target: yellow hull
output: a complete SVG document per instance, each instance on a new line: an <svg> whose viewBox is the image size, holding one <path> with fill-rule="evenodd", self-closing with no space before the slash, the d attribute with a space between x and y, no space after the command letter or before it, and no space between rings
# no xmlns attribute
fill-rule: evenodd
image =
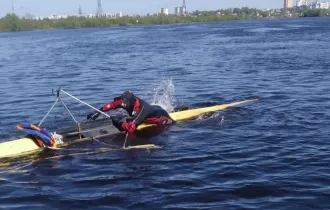
<svg viewBox="0 0 330 210"><path fill-rule="evenodd" d="M21 155L27 153L36 152L34 151L40 150L39 146L32 140L28 138L24 138L20 139L6 142L0 143L0 158L16 156ZM212 107L200 108L170 113L170 115L175 121L179 121L186 120L196 117L197 117L202 114L212 112L219 111L225 109L229 107L235 106L249 102L257 101L255 100L244 100L246 101L241 101L233 103L213 106ZM142 124L136 129L141 130L153 126L152 124Z"/></svg>
<svg viewBox="0 0 330 210"><path fill-rule="evenodd" d="M32 140L28 138L24 138L16 140L0 143L0 158L18 155L21 154L35 151L40 149L38 145Z"/></svg>

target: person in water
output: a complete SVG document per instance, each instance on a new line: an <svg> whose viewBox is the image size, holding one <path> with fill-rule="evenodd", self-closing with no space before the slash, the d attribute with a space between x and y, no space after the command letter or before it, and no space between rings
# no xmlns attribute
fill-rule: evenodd
<svg viewBox="0 0 330 210"><path fill-rule="evenodd" d="M129 91L125 91L120 97L116 97L113 101L109 102L99 109L104 113L115 109L122 108L128 112L130 118L125 118L118 119L112 118L113 125L121 131L125 131L131 133L135 132L136 128L141 124L144 123L162 125L169 125L175 123L175 122L170 116L164 109L157 105L151 105L139 98ZM91 112L87 117L88 120L96 120L99 116L101 112Z"/></svg>

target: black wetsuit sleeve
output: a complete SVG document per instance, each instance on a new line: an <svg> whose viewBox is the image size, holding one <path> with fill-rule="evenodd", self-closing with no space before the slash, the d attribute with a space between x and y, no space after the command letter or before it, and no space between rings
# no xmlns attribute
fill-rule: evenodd
<svg viewBox="0 0 330 210"><path fill-rule="evenodd" d="M140 110L133 115L133 121L136 126L136 127L143 123L144 119L147 117L149 113L148 114L148 109L145 104L141 104L141 106Z"/></svg>

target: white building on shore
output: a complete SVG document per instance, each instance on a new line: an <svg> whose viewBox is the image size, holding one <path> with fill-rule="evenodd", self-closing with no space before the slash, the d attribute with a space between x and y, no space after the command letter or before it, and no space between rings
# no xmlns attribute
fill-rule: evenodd
<svg viewBox="0 0 330 210"><path fill-rule="evenodd" d="M118 12L116 15L117 18L121 18L123 16L122 12Z"/></svg>
<svg viewBox="0 0 330 210"><path fill-rule="evenodd" d="M168 15L169 13L168 9L166 8L162 8L161 7L160 14L164 15Z"/></svg>
<svg viewBox="0 0 330 210"><path fill-rule="evenodd" d="M309 5L308 4L307 0L297 0L296 5L298 7L305 6Z"/></svg>
<svg viewBox="0 0 330 210"><path fill-rule="evenodd" d="M325 2L315 1L317 2L313 2L308 6L312 9L329 9L330 7L330 2Z"/></svg>
<svg viewBox="0 0 330 210"><path fill-rule="evenodd" d="M64 19L68 18L68 15L62 15L52 14L47 18L50 19L54 19L52 20L60 19Z"/></svg>

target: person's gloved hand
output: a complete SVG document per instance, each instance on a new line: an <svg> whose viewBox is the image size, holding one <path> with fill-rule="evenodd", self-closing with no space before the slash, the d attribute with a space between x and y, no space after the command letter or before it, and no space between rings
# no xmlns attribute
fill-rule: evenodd
<svg viewBox="0 0 330 210"><path fill-rule="evenodd" d="M90 120L94 121L95 120L100 116L100 112L95 111L90 113L87 115L87 120L89 121ZM101 109L99 110L103 112L103 108L99 108Z"/></svg>
<svg viewBox="0 0 330 210"><path fill-rule="evenodd" d="M129 133L134 133L136 129L136 126L134 122L125 122L121 124L122 129L123 129Z"/></svg>
<svg viewBox="0 0 330 210"><path fill-rule="evenodd" d="M87 116L87 120L92 120L93 121L97 119L99 117L100 113L98 112L91 112L93 113L89 113Z"/></svg>
<svg viewBox="0 0 330 210"><path fill-rule="evenodd" d="M115 127L120 131L124 131L123 127L122 129L122 124L126 122L126 119L124 118L120 118L116 117L118 118L112 118L112 122Z"/></svg>

